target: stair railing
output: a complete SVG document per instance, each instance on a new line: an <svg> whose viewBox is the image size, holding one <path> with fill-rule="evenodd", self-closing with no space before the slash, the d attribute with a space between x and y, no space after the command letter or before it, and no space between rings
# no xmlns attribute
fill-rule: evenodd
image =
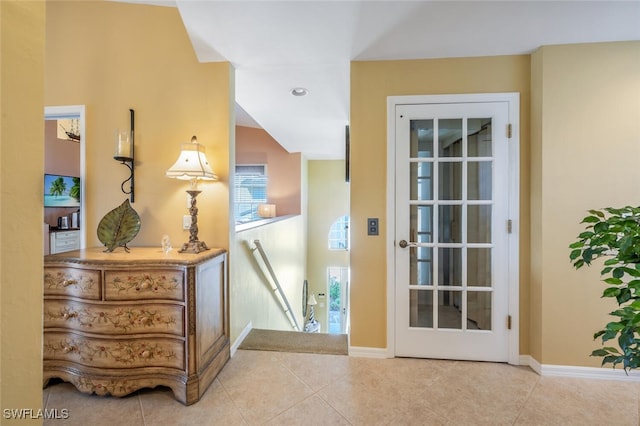
<svg viewBox="0 0 640 426"><path fill-rule="evenodd" d="M254 240L254 243L265 265L273 283L271 286L273 292L277 292L283 311L288 317L295 330L300 331L300 327L287 298L280 285L276 275L262 246L260 240Z"/></svg>

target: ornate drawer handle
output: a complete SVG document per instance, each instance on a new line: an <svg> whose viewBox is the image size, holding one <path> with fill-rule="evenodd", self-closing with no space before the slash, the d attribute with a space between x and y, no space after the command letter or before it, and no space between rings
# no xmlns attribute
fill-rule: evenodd
<svg viewBox="0 0 640 426"><path fill-rule="evenodd" d="M77 317L77 312L66 312L63 314L63 318L66 320Z"/></svg>
<svg viewBox="0 0 640 426"><path fill-rule="evenodd" d="M72 345L68 345L63 348L63 352L65 353L69 353L72 352L76 350L76 347Z"/></svg>
<svg viewBox="0 0 640 426"><path fill-rule="evenodd" d="M77 280L73 279L65 279L62 284L63 284L64 287L77 284Z"/></svg>
<svg viewBox="0 0 640 426"><path fill-rule="evenodd" d="M149 358L151 354L148 350L145 350L140 354L142 358Z"/></svg>

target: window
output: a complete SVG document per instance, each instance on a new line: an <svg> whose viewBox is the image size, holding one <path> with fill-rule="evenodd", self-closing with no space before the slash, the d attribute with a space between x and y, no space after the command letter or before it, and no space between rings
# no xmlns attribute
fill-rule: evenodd
<svg viewBox="0 0 640 426"><path fill-rule="evenodd" d="M235 193L234 214L236 223L244 223L261 219L258 215L258 205L263 204L267 202L267 184L266 165L237 165L235 168Z"/></svg>
<svg viewBox="0 0 640 426"><path fill-rule="evenodd" d="M349 217L350 216L346 215L339 218L331 225L329 233L328 244L330 250L349 250Z"/></svg>
<svg viewBox="0 0 640 426"><path fill-rule="evenodd" d="M345 267L332 266L328 268L328 289L329 298L328 321L328 333L334 334L339 333L347 333L348 323L348 317L347 313L348 307L348 296L349 268Z"/></svg>

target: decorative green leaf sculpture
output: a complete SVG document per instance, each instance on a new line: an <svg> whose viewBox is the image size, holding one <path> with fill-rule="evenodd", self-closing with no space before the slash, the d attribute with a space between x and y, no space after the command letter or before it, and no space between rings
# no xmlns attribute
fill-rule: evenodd
<svg viewBox="0 0 640 426"><path fill-rule="evenodd" d="M108 248L104 251L111 252L116 248L121 246L124 247L125 251L129 252L129 248L125 245L134 239L138 233L141 225L140 218L137 212L132 208L127 198L120 206L112 210L105 215L99 223L97 231L98 239Z"/></svg>

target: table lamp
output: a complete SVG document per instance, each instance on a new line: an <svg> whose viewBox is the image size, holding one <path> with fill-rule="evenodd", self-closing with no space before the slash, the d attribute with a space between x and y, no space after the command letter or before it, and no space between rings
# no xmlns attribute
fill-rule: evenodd
<svg viewBox="0 0 640 426"><path fill-rule="evenodd" d="M198 234L196 197L201 191L197 189L198 180L215 180L217 177L211 168L205 154L205 148L197 142L196 136L193 136L190 143L181 143L181 151L178 159L166 172L167 177L190 181L190 189L186 191L190 196L190 206L189 211L191 215L190 235L189 242L183 244L182 248L178 250L181 253L199 253L209 249L204 242L198 240Z"/></svg>

